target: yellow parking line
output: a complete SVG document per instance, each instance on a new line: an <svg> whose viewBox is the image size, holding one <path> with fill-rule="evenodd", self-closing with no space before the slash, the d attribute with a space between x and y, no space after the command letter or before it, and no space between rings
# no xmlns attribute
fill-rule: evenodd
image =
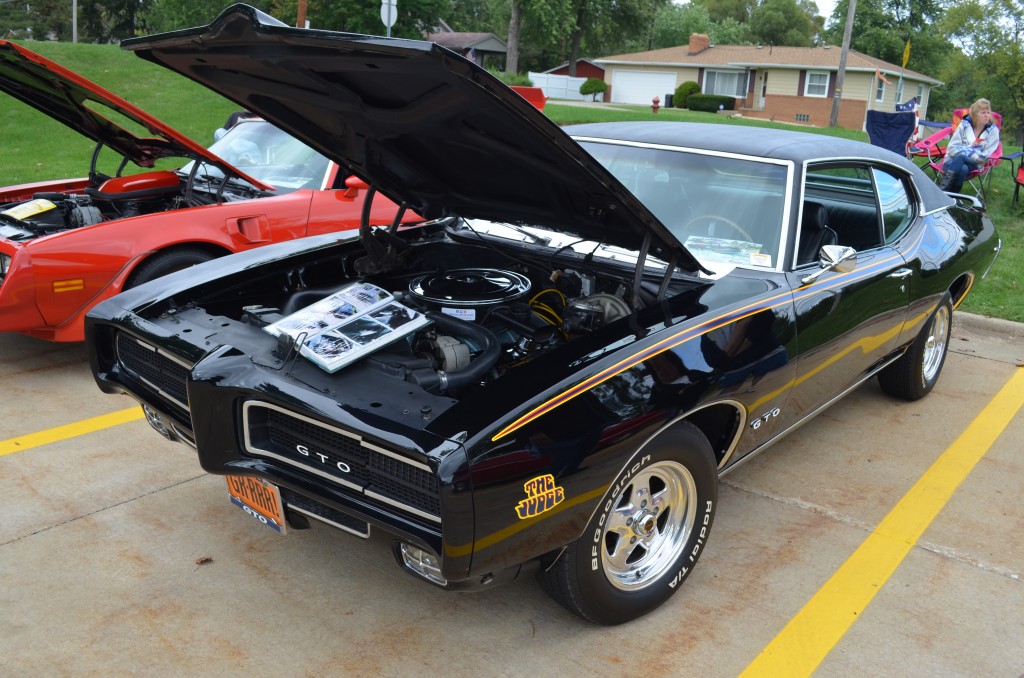
<svg viewBox="0 0 1024 678"><path fill-rule="evenodd" d="M0 441L0 456L6 455L108 428L144 418L141 406L123 410L99 416L93 418L11 439Z"/></svg>
<svg viewBox="0 0 1024 678"><path fill-rule="evenodd" d="M1001 434L1024 404L1024 368L1017 371L968 427L906 494L853 554L744 671L741 676L809 676L848 630L897 568L958 487Z"/></svg>

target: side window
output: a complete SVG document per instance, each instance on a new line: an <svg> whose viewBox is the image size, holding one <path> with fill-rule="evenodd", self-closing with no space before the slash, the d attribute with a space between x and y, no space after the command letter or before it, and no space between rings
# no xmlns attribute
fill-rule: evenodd
<svg viewBox="0 0 1024 678"><path fill-rule="evenodd" d="M884 170L874 167L872 171L878 196L879 209L881 214L884 240L887 244L894 242L910 224L912 215L911 203L902 180L898 177Z"/></svg>
<svg viewBox="0 0 1024 678"><path fill-rule="evenodd" d="M812 248L817 241L808 241L816 225L808 217L816 212L824 216L828 227L834 234L834 244L852 247L860 251L874 249L884 244L873 170L861 163L831 163L824 166L812 166L807 171L804 190L804 215L802 219L800 242ZM804 261L817 256L809 252L798 253L798 261Z"/></svg>

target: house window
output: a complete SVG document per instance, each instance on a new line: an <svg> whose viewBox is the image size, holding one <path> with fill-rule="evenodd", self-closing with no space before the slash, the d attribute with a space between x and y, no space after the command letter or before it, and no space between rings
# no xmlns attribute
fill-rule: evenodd
<svg viewBox="0 0 1024 678"><path fill-rule="evenodd" d="M745 72L705 70L703 93L742 98L746 96L747 76Z"/></svg>
<svg viewBox="0 0 1024 678"><path fill-rule="evenodd" d="M904 103L903 99L904 95L904 86L902 80L900 80L897 85L896 96L895 100L897 104Z"/></svg>
<svg viewBox="0 0 1024 678"><path fill-rule="evenodd" d="M830 72L819 72L809 71L806 78L804 95L815 97L826 97L828 94Z"/></svg>
<svg viewBox="0 0 1024 678"><path fill-rule="evenodd" d="M880 77L876 75L876 83L875 102L879 103L884 101L885 97L885 82Z"/></svg>

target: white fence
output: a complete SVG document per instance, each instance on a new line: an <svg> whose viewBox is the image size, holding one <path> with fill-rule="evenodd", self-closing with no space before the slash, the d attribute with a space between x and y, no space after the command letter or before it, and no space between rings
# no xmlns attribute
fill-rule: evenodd
<svg viewBox="0 0 1024 678"><path fill-rule="evenodd" d="M592 95L581 95L579 89L586 79L582 77L572 77L561 75L529 72L528 76L534 86L542 89L546 97L560 99L587 101L592 100ZM597 101L603 101L603 94L597 95Z"/></svg>

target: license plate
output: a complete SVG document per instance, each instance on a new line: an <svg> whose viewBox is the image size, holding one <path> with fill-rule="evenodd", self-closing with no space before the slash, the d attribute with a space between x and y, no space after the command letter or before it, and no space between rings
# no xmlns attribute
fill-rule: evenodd
<svg viewBox="0 0 1024 678"><path fill-rule="evenodd" d="M286 534L287 530L283 507L280 492L276 486L260 478L236 476L230 475L226 477L231 502L260 522L282 534Z"/></svg>

